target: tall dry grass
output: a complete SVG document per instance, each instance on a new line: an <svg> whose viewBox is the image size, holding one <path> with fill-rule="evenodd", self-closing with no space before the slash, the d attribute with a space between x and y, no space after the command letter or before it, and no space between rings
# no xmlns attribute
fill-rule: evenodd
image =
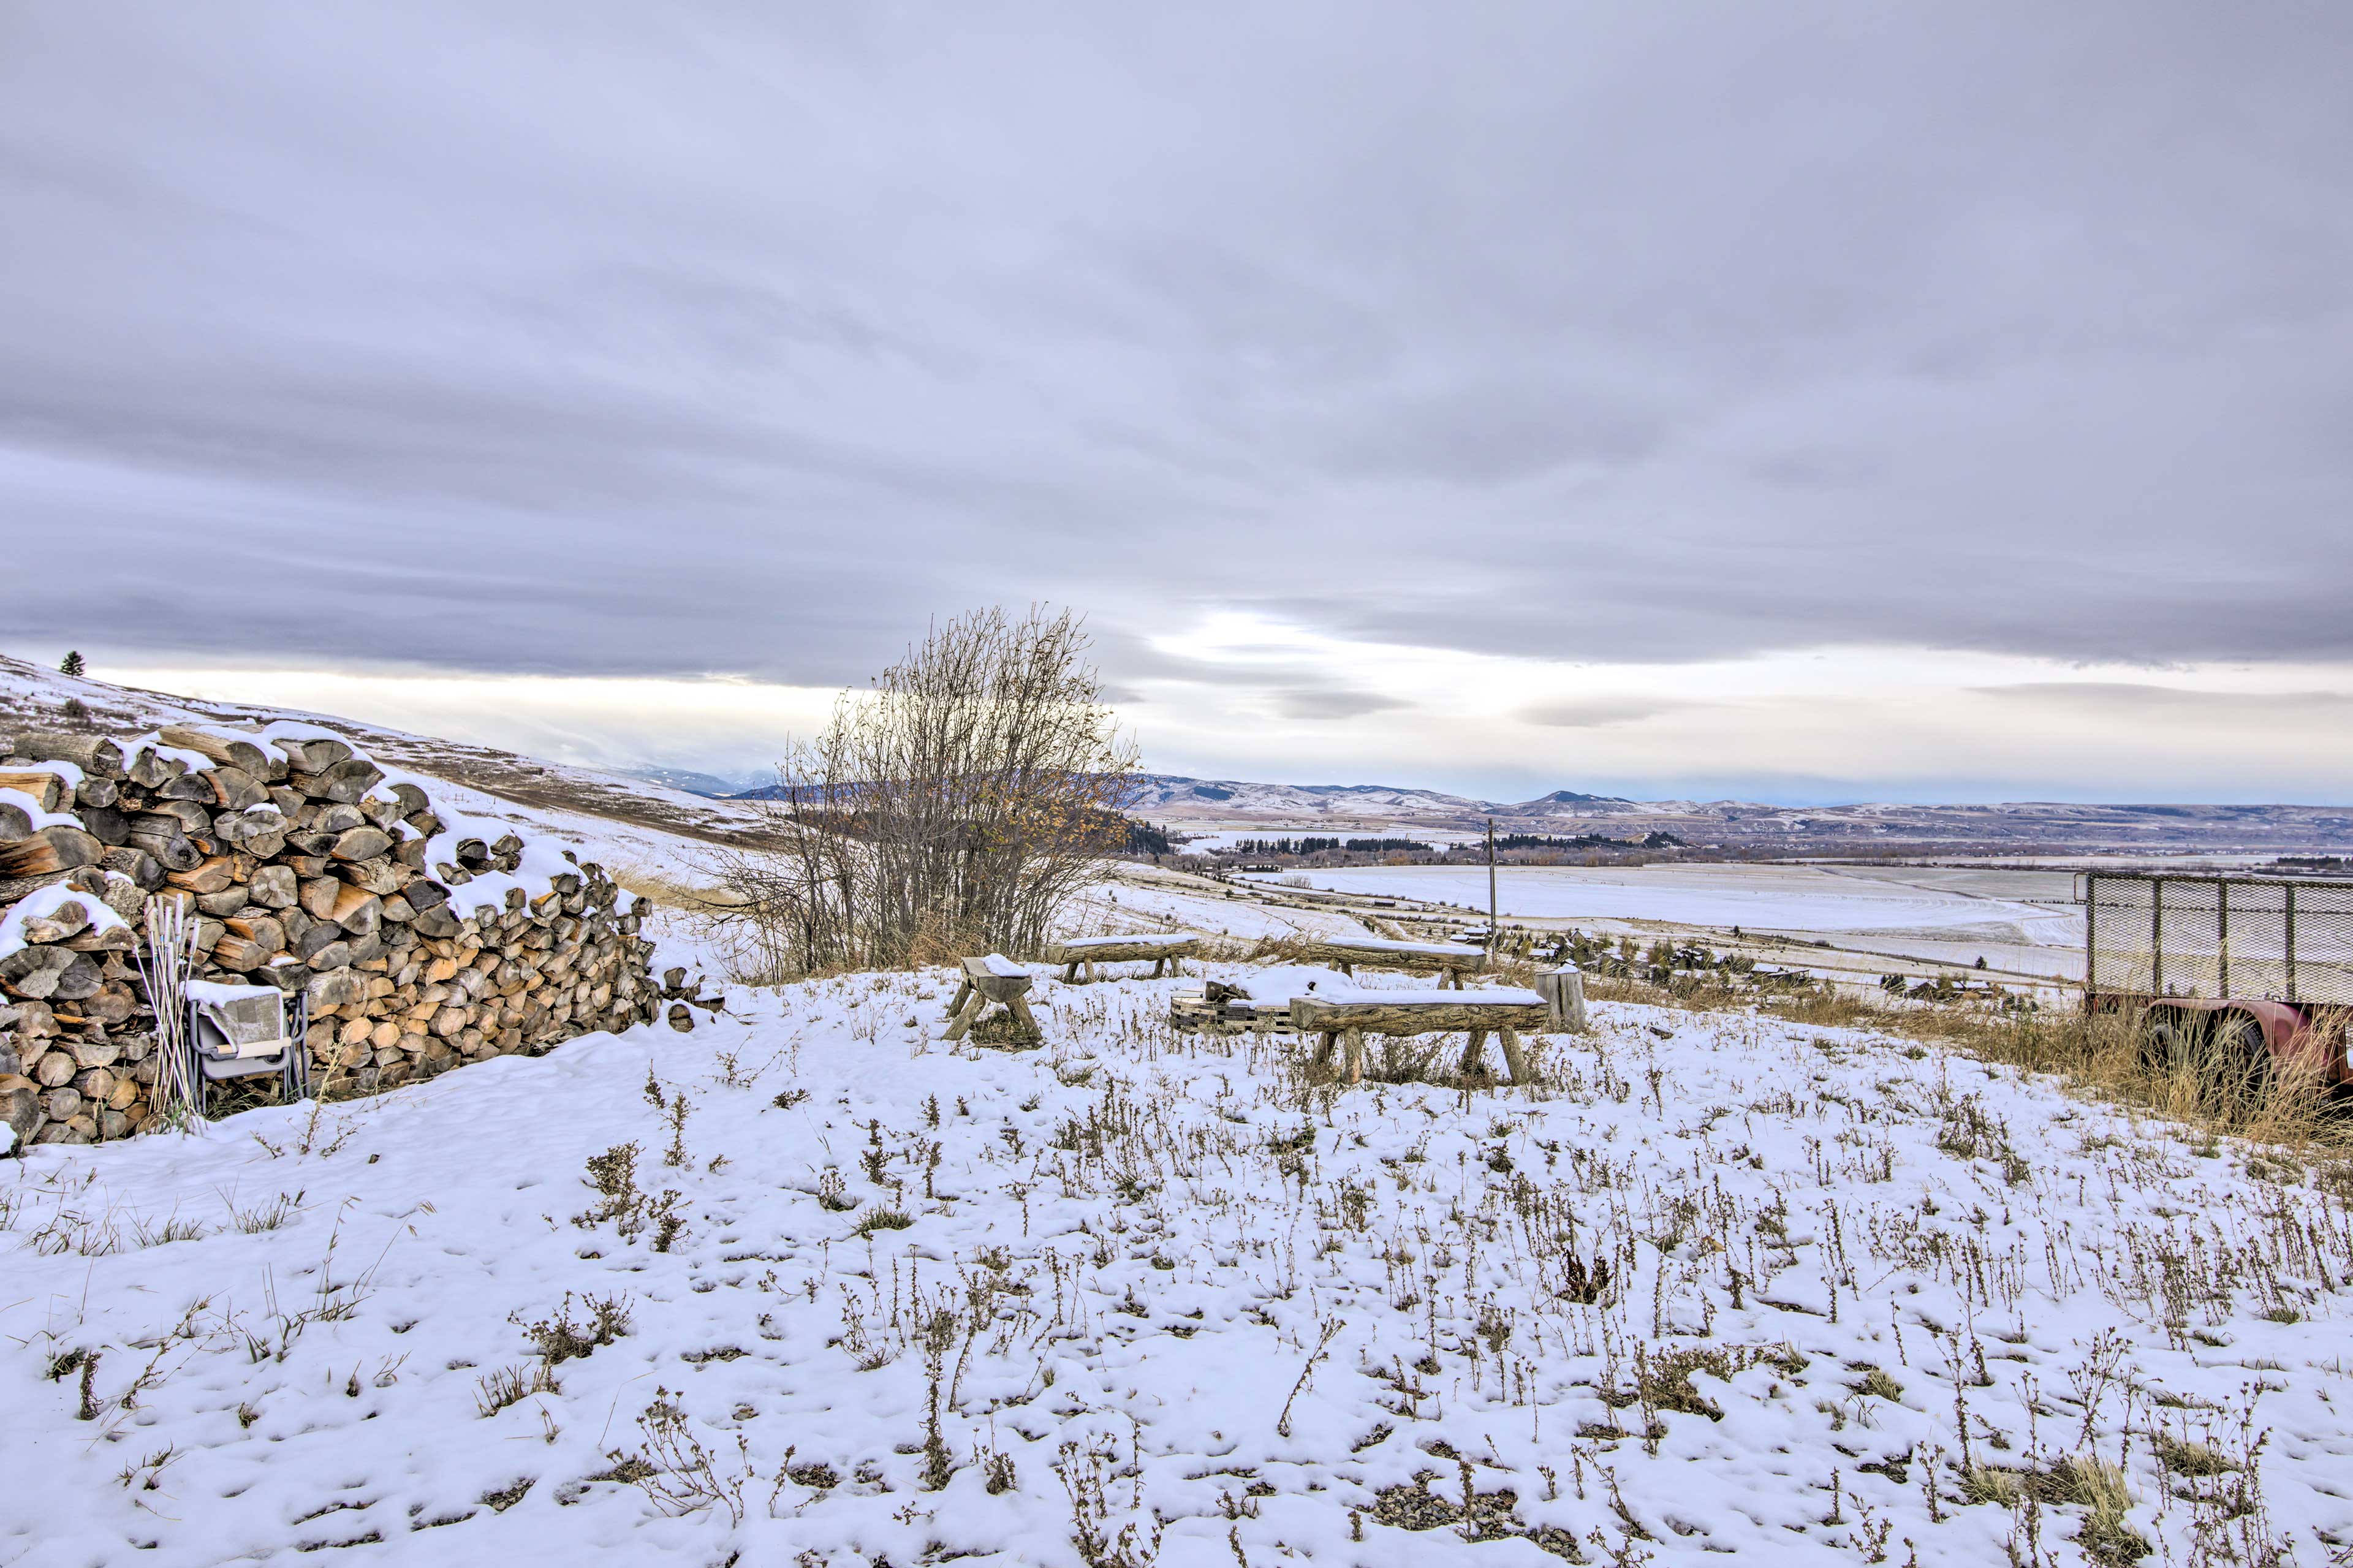
<svg viewBox="0 0 2353 1568"><path fill-rule="evenodd" d="M2004 1013L1972 1003L1887 1005L1828 987L1794 995L1770 1009L1770 1016L1813 1026L1864 1028L1957 1050L1980 1061L2059 1078L2074 1092L2136 1109L2213 1135L2231 1135L2319 1157L2353 1155L2353 1121L2340 1094L2327 1086L2317 1062L2271 1063L2259 1073L2224 1051L2210 1035L2196 1037L2167 1056L2150 1049L2137 1017L2119 1013L2087 1014L2075 1007ZM1725 986L1675 992L1641 981L1596 978L1587 981L1589 997L1705 1012L1746 1011L1757 1004L1756 993Z"/></svg>

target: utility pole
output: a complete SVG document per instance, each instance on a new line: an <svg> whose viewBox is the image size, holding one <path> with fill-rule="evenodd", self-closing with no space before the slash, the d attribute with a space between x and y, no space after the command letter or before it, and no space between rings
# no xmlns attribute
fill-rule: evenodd
<svg viewBox="0 0 2353 1568"><path fill-rule="evenodd" d="M1490 890L1490 932L1488 947L1492 953L1500 943L1500 927L1497 910L1497 894L1496 855L1493 820L1489 816L1486 820L1486 840Z"/></svg>

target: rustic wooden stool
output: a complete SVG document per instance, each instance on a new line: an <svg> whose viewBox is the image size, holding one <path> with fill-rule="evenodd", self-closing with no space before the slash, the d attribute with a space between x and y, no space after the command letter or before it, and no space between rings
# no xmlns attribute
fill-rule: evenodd
<svg viewBox="0 0 2353 1568"><path fill-rule="evenodd" d="M948 1011L948 1024L944 1038L949 1042L962 1039L991 1002L999 1003L1035 1037L1042 1034L1024 997L1035 980L1026 969L999 954L962 959L963 977Z"/></svg>

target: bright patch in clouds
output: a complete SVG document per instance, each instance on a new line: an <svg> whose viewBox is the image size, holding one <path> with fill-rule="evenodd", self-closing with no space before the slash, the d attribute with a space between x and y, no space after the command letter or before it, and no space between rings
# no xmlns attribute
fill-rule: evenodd
<svg viewBox="0 0 2353 1568"><path fill-rule="evenodd" d="M1517 800L1558 788L1633 795L1819 802L1884 799L2342 800L2353 762L2353 670L2335 666L2127 668L1926 649L1831 647L1684 664L1564 662L1337 637L1264 616L1226 612L1144 642L1134 668L1108 670L1151 771L1298 783L1388 783ZM678 679L311 672L248 668L107 668L108 679L194 695L311 710L592 765L663 764L740 778L761 773L823 720L839 689L716 676Z"/></svg>
<svg viewBox="0 0 2353 1568"><path fill-rule="evenodd" d="M1559 786L1610 793L1791 799L2059 797L2329 801L2343 797L2353 754L2353 670L2336 666L2144 668L2078 665L2017 656L1885 647L1830 647L1694 663L1576 663L1344 639L1245 615L1220 615L1152 642L1168 668L1133 684L1149 701L1136 710L1157 767L1316 782L1417 784L1517 799Z"/></svg>

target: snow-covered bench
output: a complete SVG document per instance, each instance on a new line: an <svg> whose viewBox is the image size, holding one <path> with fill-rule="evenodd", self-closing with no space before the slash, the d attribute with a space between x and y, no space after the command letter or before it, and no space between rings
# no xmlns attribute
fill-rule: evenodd
<svg viewBox="0 0 2353 1568"><path fill-rule="evenodd" d="M1313 939L1298 944L1301 957L1329 964L1353 978L1356 967L1441 975L1441 984L1461 989L1464 974L1482 972L1488 957L1482 950L1460 944L1346 937Z"/></svg>
<svg viewBox="0 0 2353 1568"><path fill-rule="evenodd" d="M1396 1037L1464 1032L1468 1037L1461 1066L1465 1074L1482 1070L1485 1037L1495 1033L1513 1082L1524 1087L1532 1080L1520 1039L1520 1031L1540 1032L1556 1024L1556 1008L1543 994L1516 987L1494 987L1473 993L1460 989L1325 990L1293 996L1290 1006L1291 1024L1296 1030L1319 1036L1315 1061L1328 1063L1336 1043L1343 1052L1347 1082L1363 1081L1365 1034Z"/></svg>
<svg viewBox="0 0 2353 1568"><path fill-rule="evenodd" d="M1181 959L1198 955L1200 939L1197 934L1181 932L1162 934L1138 933L1065 939L1050 944L1046 955L1048 962L1065 965L1063 982L1075 983L1083 965L1089 979L1093 977L1096 964L1149 961L1154 963L1151 978L1159 978L1165 971L1182 975Z"/></svg>

